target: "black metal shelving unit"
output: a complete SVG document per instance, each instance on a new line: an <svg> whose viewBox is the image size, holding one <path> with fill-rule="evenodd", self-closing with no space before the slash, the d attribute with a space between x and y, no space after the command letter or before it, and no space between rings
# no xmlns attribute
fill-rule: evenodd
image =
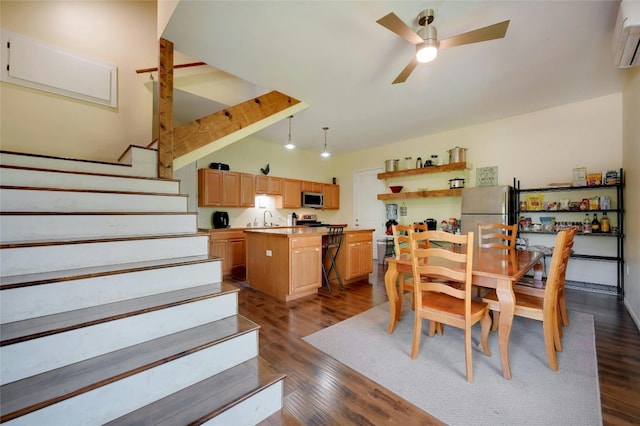
<svg viewBox="0 0 640 426"><path fill-rule="evenodd" d="M617 293L620 300L624 298L624 180L623 169L618 169L618 183L614 185L606 185L584 186L577 187L569 186L557 186L537 188L521 188L519 180L514 179L514 186L516 194L515 201L515 214L516 218L523 214L552 214L601 213L605 212L616 215L617 225L617 232L603 233L579 233L575 236L582 236L592 238L616 238L617 244L617 251L615 256L594 255L582 254L572 254L571 257L580 259L613 262L617 262ZM615 189L616 199L614 204L616 208L605 210L601 209L591 210L519 210L519 202L522 193L563 192L590 191L605 190ZM545 231L539 231L519 230L519 234L553 235L557 232Z"/></svg>

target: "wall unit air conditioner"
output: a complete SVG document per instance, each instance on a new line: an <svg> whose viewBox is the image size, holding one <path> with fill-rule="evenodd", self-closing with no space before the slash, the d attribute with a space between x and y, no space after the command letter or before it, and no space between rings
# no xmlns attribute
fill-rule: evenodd
<svg viewBox="0 0 640 426"><path fill-rule="evenodd" d="M613 40L613 45L615 56L615 65L621 68L625 68L640 65L640 1L636 0L623 0L620 4Z"/></svg>

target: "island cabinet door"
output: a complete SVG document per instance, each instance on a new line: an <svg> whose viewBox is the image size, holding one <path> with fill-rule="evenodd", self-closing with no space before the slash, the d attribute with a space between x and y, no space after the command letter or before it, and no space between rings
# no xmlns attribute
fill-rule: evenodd
<svg viewBox="0 0 640 426"><path fill-rule="evenodd" d="M372 272L372 241L371 234L367 233L361 234L353 234L348 236L346 248L346 270L344 275L344 279L349 280L356 277L366 275Z"/></svg>
<svg viewBox="0 0 640 426"><path fill-rule="evenodd" d="M321 237L306 237L304 238L294 238L291 242L291 271L290 294L294 294L314 292L322 285L322 275L321 271L322 265Z"/></svg>

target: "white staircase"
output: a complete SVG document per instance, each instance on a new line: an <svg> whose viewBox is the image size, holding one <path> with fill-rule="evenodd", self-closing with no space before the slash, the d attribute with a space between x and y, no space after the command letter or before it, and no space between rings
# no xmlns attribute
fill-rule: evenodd
<svg viewBox="0 0 640 426"><path fill-rule="evenodd" d="M237 314L237 288L222 283L221 260L208 257L208 233L197 233L197 214L187 212L187 198L180 194L179 182L154 178L155 150L132 147L122 158L136 164L126 165L0 152L0 423L11 425L176 425L199 424L242 425L258 423L282 408L283 375L274 373L258 354L258 325Z"/></svg>

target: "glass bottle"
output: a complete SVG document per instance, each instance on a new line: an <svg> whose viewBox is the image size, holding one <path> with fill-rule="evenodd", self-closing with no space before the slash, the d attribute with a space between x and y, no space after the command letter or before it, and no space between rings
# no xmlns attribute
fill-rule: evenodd
<svg viewBox="0 0 640 426"><path fill-rule="evenodd" d="M597 217L597 213L594 213L592 222L591 223L591 229L592 233L599 233L600 231L600 222L599 222Z"/></svg>
<svg viewBox="0 0 640 426"><path fill-rule="evenodd" d="M589 214L587 213L586 213L582 223L582 232L585 233L591 233L591 222L589 218Z"/></svg>
<svg viewBox="0 0 640 426"><path fill-rule="evenodd" d="M606 212L603 212L603 214L600 225L601 232L605 233L609 233L610 231L610 220L607 216Z"/></svg>

